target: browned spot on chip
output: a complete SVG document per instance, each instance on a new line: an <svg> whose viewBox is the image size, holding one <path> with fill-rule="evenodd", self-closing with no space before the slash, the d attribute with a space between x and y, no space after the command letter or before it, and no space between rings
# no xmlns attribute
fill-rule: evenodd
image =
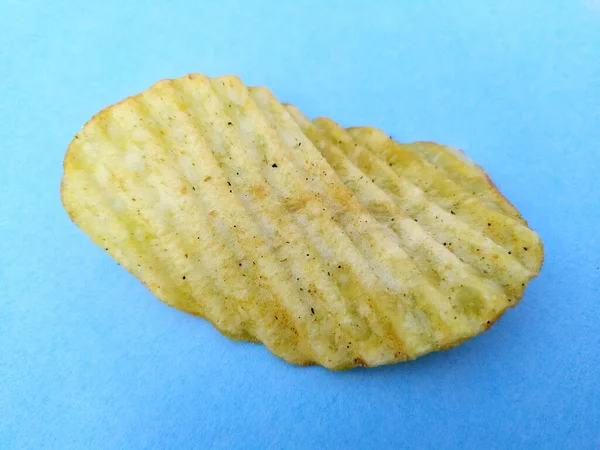
<svg viewBox="0 0 600 450"><path fill-rule="evenodd" d="M252 188L252 192L256 198L260 199L264 199L265 198L267 194L265 188L262 184L257 184L259 185L254 185Z"/></svg>
<svg viewBox="0 0 600 450"><path fill-rule="evenodd" d="M354 359L355 364L358 366L365 367L369 367L368 365L362 358L358 357Z"/></svg>

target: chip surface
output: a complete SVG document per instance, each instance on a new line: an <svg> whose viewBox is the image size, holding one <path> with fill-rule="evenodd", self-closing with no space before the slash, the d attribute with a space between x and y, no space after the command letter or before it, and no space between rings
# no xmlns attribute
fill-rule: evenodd
<svg viewBox="0 0 600 450"><path fill-rule="evenodd" d="M328 119L308 120L296 107L283 105L265 88L248 88L236 77L209 78L195 73L180 79L161 81L143 93L104 109L82 128L68 148L61 191L64 207L78 226L140 280L164 303L207 319L230 338L260 342L284 360L299 365L318 364L333 369L389 364L453 346L484 331L508 308L518 302L528 281L539 273L543 255L542 243L513 207L497 191L483 172L462 154L432 143L399 144L373 128L344 129Z"/></svg>

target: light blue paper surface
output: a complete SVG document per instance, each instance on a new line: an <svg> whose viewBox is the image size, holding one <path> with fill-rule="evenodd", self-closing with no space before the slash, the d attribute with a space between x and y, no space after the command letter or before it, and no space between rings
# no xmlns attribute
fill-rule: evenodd
<svg viewBox="0 0 600 450"><path fill-rule="evenodd" d="M0 449L377 448L513 448L600 449L600 1L497 1L261 2L128 2L123 0L80 3L62 1L0 2ZM163 305L71 223L60 204L59 191L63 155L70 140L82 125L101 108L143 90L159 79L189 73L237 74L248 84L268 85L281 100L295 103L310 116L329 115L345 125L376 125L402 141L433 140L461 148L482 165L544 240L547 258L541 275L531 283L521 304L506 314L489 332L452 350L393 367L335 373L319 368L297 368L280 361L261 346L229 341L206 322Z"/></svg>

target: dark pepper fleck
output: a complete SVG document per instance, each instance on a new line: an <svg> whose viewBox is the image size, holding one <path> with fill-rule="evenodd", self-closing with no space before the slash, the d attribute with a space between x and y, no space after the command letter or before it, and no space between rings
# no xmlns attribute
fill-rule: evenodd
<svg viewBox="0 0 600 450"><path fill-rule="evenodd" d="M277 168L278 167L277 164L273 163L275 164L272 164L273 169L274 168Z"/></svg>

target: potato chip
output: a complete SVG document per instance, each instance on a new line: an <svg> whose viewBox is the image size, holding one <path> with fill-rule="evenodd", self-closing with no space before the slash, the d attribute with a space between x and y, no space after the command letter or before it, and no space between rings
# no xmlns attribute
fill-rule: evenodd
<svg viewBox="0 0 600 450"><path fill-rule="evenodd" d="M399 144L380 130L368 127L361 127L345 130L330 119L320 118L311 121L292 105L285 106L305 133L321 151L329 163L364 206L382 223L391 228L428 278L448 295L448 300L481 322L490 326L508 306L515 306L522 297L526 284L539 273L543 259L543 247L538 235L529 228L516 209L500 194L484 172L458 150L432 143ZM500 290L501 295L492 297L492 292Z"/></svg>
<svg viewBox="0 0 600 450"><path fill-rule="evenodd" d="M63 205L75 223L165 303L209 320L222 333L234 339L262 342L272 353L296 365L318 364L333 369L390 364L449 347L481 332L521 295L525 284L536 272L535 260L515 249L525 241L533 253L541 251L541 244L515 211L482 178L476 167L435 147L427 152L400 150L370 129L343 130L332 122L310 122L294 107L284 107L266 88L248 88L236 77L209 78L198 74L157 83L148 90L99 112L75 137L67 151L62 189ZM385 162L405 158L413 151L426 174L417 184L411 174L419 169L407 164L397 171ZM457 198L456 213L448 211L449 196L468 192L470 179L479 181L474 195ZM504 231L480 229L484 212L510 228ZM431 163L442 152L439 170ZM417 197L406 201L401 198L409 192Z"/></svg>
<svg viewBox="0 0 600 450"><path fill-rule="evenodd" d="M470 163L462 171L475 171L475 176L468 172L459 184L455 180L460 172L458 167L448 170L430 163L421 150L425 147L434 148L438 155L450 158L459 151L429 143L399 144L379 130L367 127L345 130L329 119L320 118L311 123L293 106L287 105L288 109L298 121L303 130L312 138L345 182L372 213L386 221L391 219L391 204L395 203L397 207L429 233L438 241L484 277L493 277L514 296L520 297L523 285L540 271L543 249L538 235L527 227L525 221L513 211L514 207L487 181L488 187L482 184L478 168ZM377 197L365 198L365 191L377 189ZM354 170L353 176L343 177L349 166ZM472 187L464 181L477 177ZM452 171L452 177L447 174Z"/></svg>

